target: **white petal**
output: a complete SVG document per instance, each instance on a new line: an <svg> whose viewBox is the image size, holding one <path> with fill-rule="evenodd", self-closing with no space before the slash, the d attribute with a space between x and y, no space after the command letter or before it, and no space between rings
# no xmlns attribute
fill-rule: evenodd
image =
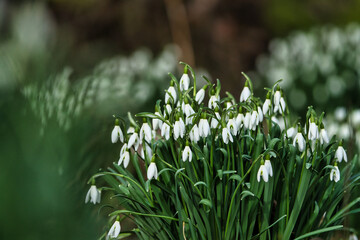
<svg viewBox="0 0 360 240"><path fill-rule="evenodd" d="M85 202L86 203L88 203L90 199L90 189L89 189L86 195Z"/></svg>
<svg viewBox="0 0 360 240"><path fill-rule="evenodd" d="M128 164L129 164L130 158L129 152L125 152L124 161L124 168L127 168Z"/></svg>
<svg viewBox="0 0 360 240"><path fill-rule="evenodd" d="M246 85L243 89L243 91L241 93L240 98L240 102L248 101L246 100L250 97L251 93L248 87Z"/></svg>
<svg viewBox="0 0 360 240"><path fill-rule="evenodd" d="M203 100L205 95L205 91L204 89L200 89L199 92L197 92L195 99L195 100L199 105Z"/></svg>
<svg viewBox="0 0 360 240"><path fill-rule="evenodd" d="M268 112L270 104L270 99L266 99L264 103L263 107L262 111L263 109L263 113L265 116L267 112Z"/></svg>
<svg viewBox="0 0 360 240"><path fill-rule="evenodd" d="M188 74L184 73L181 78L180 81L180 90L182 91L186 90L184 91L188 90L190 82L190 78L189 78Z"/></svg>
<svg viewBox="0 0 360 240"><path fill-rule="evenodd" d="M151 162L148 168L147 173L147 178L150 180L154 177L156 169L156 166L154 162Z"/></svg>
<svg viewBox="0 0 360 240"><path fill-rule="evenodd" d="M117 125L115 125L112 131L111 136L112 143L116 143L118 141L119 137L119 126Z"/></svg>
<svg viewBox="0 0 360 240"><path fill-rule="evenodd" d="M281 95L280 91L276 91L274 95L274 104L277 108L279 106L280 102Z"/></svg>

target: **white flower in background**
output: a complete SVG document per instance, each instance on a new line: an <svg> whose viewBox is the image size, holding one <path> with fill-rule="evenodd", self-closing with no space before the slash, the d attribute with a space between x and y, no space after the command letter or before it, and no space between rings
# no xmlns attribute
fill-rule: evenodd
<svg viewBox="0 0 360 240"><path fill-rule="evenodd" d="M134 133L135 132L135 128L133 127L129 127L127 131L127 135L128 133L129 135Z"/></svg>
<svg viewBox="0 0 360 240"><path fill-rule="evenodd" d="M251 92L249 88L248 87L248 83L246 82L244 87L241 93L240 98L240 102L244 102L247 101L251 94Z"/></svg>
<svg viewBox="0 0 360 240"><path fill-rule="evenodd" d="M216 109L214 108L218 107L218 103L216 103L220 100L218 96L217 98L215 95L212 95L209 100L208 107L212 109Z"/></svg>
<svg viewBox="0 0 360 240"><path fill-rule="evenodd" d="M226 102L226 110L230 109L232 107L232 103L230 102Z"/></svg>
<svg viewBox="0 0 360 240"><path fill-rule="evenodd" d="M238 131L240 131L243 125L244 119L245 118L242 112L239 112L236 118L236 123Z"/></svg>
<svg viewBox="0 0 360 240"><path fill-rule="evenodd" d="M270 99L266 99L263 105L262 111L263 109L263 114L266 115L270 107L271 102Z"/></svg>
<svg viewBox="0 0 360 240"><path fill-rule="evenodd" d="M353 110L353 112L351 113L351 117L350 115L352 125L357 128L360 126L360 109L355 109L357 110Z"/></svg>
<svg viewBox="0 0 360 240"><path fill-rule="evenodd" d="M322 144L327 143L325 144L329 143L329 138L327 132L323 126L322 125L320 132L320 143Z"/></svg>
<svg viewBox="0 0 360 240"><path fill-rule="evenodd" d="M177 97L176 91L174 87L174 86L171 85L167 91L165 95L165 102L166 104L170 102L168 101L171 99L173 99L173 102L176 103ZM170 83L173 84L173 82ZM171 94L171 98L170 96Z"/></svg>
<svg viewBox="0 0 360 240"><path fill-rule="evenodd" d="M292 138L295 134L295 130L296 131L294 127L292 127L287 130L287 134L288 138Z"/></svg>
<svg viewBox="0 0 360 240"><path fill-rule="evenodd" d="M281 130L282 132L285 128L285 123L284 118L280 117L278 118L274 116L272 116L271 119L272 122L277 124Z"/></svg>
<svg viewBox="0 0 360 240"><path fill-rule="evenodd" d="M309 140L315 140L319 138L319 134L318 127L314 121L313 120L309 120L310 124L309 126L308 137Z"/></svg>
<svg viewBox="0 0 360 240"><path fill-rule="evenodd" d="M190 131L190 135L189 133L190 139L191 141L195 143L197 143L200 139L199 130L197 125L196 123Z"/></svg>
<svg viewBox="0 0 360 240"><path fill-rule="evenodd" d="M233 138L229 131L227 127L224 127L222 130L222 135L223 141L226 145L227 144L229 143L229 139L232 143L233 142Z"/></svg>
<svg viewBox="0 0 360 240"><path fill-rule="evenodd" d="M263 120L263 114L262 110L258 105L258 109L257 113L258 111L259 122L262 122Z"/></svg>
<svg viewBox="0 0 360 240"><path fill-rule="evenodd" d="M175 122L173 130L174 132L174 138L176 141L179 137L183 138L185 134L186 129L185 128L185 124L183 120L181 119L183 118L180 118Z"/></svg>
<svg viewBox="0 0 360 240"><path fill-rule="evenodd" d="M116 220L110 229L107 235L107 237L111 239L116 238L119 236L121 229L120 222L117 220Z"/></svg>
<svg viewBox="0 0 360 240"><path fill-rule="evenodd" d="M171 129L169 125L165 122L162 125L161 131L161 135L163 138L164 136L166 140L169 140L170 136L170 131Z"/></svg>
<svg viewBox="0 0 360 240"><path fill-rule="evenodd" d="M151 129L150 125L146 122L144 122L140 130L140 142L142 142L144 138L149 144L151 142L152 136Z"/></svg>
<svg viewBox="0 0 360 240"><path fill-rule="evenodd" d="M257 181L260 182L260 178L262 177L265 182L268 182L269 174L267 169L265 165L262 164L259 169L257 175Z"/></svg>
<svg viewBox="0 0 360 240"><path fill-rule="evenodd" d="M145 144L146 145L145 148L146 152L146 156L149 158L151 158L151 157L153 154L151 147L149 145ZM143 159L145 159L145 157L144 146L142 146L140 154Z"/></svg>
<svg viewBox="0 0 360 240"><path fill-rule="evenodd" d="M236 136L238 131L236 121L236 119L233 118L229 119L229 120L227 124L227 127L230 133L234 136Z"/></svg>
<svg viewBox="0 0 360 240"><path fill-rule="evenodd" d="M358 238L354 233L349 236L349 240L358 240Z"/></svg>
<svg viewBox="0 0 360 240"><path fill-rule="evenodd" d="M296 147L296 145L297 145L300 152L304 152L306 144L306 142L301 132L299 130L298 132L295 136L294 140L293 141L293 146Z"/></svg>
<svg viewBox="0 0 360 240"><path fill-rule="evenodd" d="M139 136L137 132L134 132L129 139L128 144L128 148L130 149L133 145L135 150L136 152L140 144L140 141Z"/></svg>
<svg viewBox="0 0 360 240"><path fill-rule="evenodd" d="M117 119L113 130L112 131L111 137L112 143L115 143L120 139L121 142L124 142L124 138L123 133L119 125L118 126L118 121Z"/></svg>
<svg viewBox="0 0 360 240"><path fill-rule="evenodd" d="M99 203L100 203L101 195L101 191L97 189L97 187L93 184L88 191L85 199L85 203L88 203L89 201L94 204Z"/></svg>
<svg viewBox="0 0 360 240"><path fill-rule="evenodd" d="M191 148L187 145L184 149L182 155L182 159L184 162L188 160L190 163L192 160L192 153Z"/></svg>
<svg viewBox="0 0 360 240"><path fill-rule="evenodd" d="M347 155L342 145L342 143L341 141L335 153L335 158L338 162L342 162L343 159L346 163L347 161Z"/></svg>
<svg viewBox="0 0 360 240"><path fill-rule="evenodd" d="M251 116L250 112L248 112L245 114L244 121L244 126L246 129L250 129L250 126Z"/></svg>
<svg viewBox="0 0 360 240"><path fill-rule="evenodd" d="M125 151L121 153L118 163L119 167L122 163L124 164L124 168L128 168L127 167L130 161L130 154L127 148L124 150Z"/></svg>
<svg viewBox="0 0 360 240"><path fill-rule="evenodd" d="M273 175L273 171L272 167L271 162L270 160L265 160L265 164L264 164L267 171L270 177L274 176Z"/></svg>
<svg viewBox="0 0 360 240"><path fill-rule="evenodd" d="M210 133L210 127L208 122L206 118L202 118L201 120L200 118L199 125L199 133L200 137L206 138Z"/></svg>
<svg viewBox="0 0 360 240"><path fill-rule="evenodd" d="M331 169L330 176L330 180L333 181L338 182L340 179L340 172L338 167L336 166L333 167L336 169Z"/></svg>
<svg viewBox="0 0 360 240"><path fill-rule="evenodd" d="M156 118L152 119L152 122L153 130L161 129L162 123L163 122L159 119L154 119ZM155 115L156 115L160 117L161 116L159 112L157 111L156 110Z"/></svg>
<svg viewBox="0 0 360 240"><path fill-rule="evenodd" d="M156 162L151 162L148 168L147 172L147 176L148 180L151 180L152 178L157 179L158 177L158 172L157 167L155 163Z"/></svg>
<svg viewBox="0 0 360 240"><path fill-rule="evenodd" d="M199 90L196 95L195 100L198 104L201 104L204 98L205 94L205 90L203 88Z"/></svg>
<svg viewBox="0 0 360 240"><path fill-rule="evenodd" d="M217 112L215 112L215 116L217 117L213 117L211 120L211 128L212 128L214 129L218 127L219 123L217 119L221 119L220 114Z"/></svg>
<svg viewBox="0 0 360 240"><path fill-rule="evenodd" d="M171 112L172 112L172 108L170 104L166 104L165 108L164 115L170 116Z"/></svg>
<svg viewBox="0 0 360 240"><path fill-rule="evenodd" d="M346 116L347 116L347 112L345 108L346 107L339 107L335 109L334 114L336 120L340 122L345 120Z"/></svg>
<svg viewBox="0 0 360 240"><path fill-rule="evenodd" d="M189 75L186 73L184 73L181 78L180 81L180 91L185 91L189 89L190 81Z"/></svg>

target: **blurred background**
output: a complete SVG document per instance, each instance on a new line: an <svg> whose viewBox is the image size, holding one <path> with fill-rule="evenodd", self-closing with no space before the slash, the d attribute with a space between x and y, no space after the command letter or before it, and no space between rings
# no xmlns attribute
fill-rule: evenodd
<svg viewBox="0 0 360 240"><path fill-rule="evenodd" d="M336 134L348 140L348 155L352 156L359 150L360 106L360 2L355 0L338 1L284 0L259 1L203 0L50 0L46 1L0 0L0 189L0 239L98 239L107 229L106 205L101 207L83 203L89 187L86 183L89 177L101 168L105 168L117 159L119 149L110 143L110 135L113 125L113 114L125 116L127 112L152 111L156 99L162 98L169 83L168 71L181 76L180 60L194 66L200 77L203 73L211 79L221 78L223 92L228 91L238 98L244 83L241 72L250 73L257 95L265 99L266 92L262 89L281 79L290 108L302 117L309 104L319 111L327 110L326 126L331 134ZM358 227L353 220L348 225Z"/></svg>

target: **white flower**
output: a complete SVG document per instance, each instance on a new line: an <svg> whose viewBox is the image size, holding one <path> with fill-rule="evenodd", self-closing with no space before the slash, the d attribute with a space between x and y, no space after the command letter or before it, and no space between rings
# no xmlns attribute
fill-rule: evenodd
<svg viewBox="0 0 360 240"><path fill-rule="evenodd" d="M318 127L315 122L310 121L310 123L308 135L308 139L310 140L314 140L318 139L319 135Z"/></svg>
<svg viewBox="0 0 360 240"><path fill-rule="evenodd" d="M86 196L85 203L88 203L89 201L94 204L99 203L100 203L101 195L101 191L97 189L98 188L94 185L92 185L88 191Z"/></svg>
<svg viewBox="0 0 360 240"><path fill-rule="evenodd" d="M267 171L271 178L273 175L273 171L272 167L271 162L270 160L265 160L265 165L264 163L266 170L267 168Z"/></svg>
<svg viewBox="0 0 360 240"><path fill-rule="evenodd" d="M340 122L344 120L345 120L347 113L345 108L343 107L339 107L335 109L334 114L336 120Z"/></svg>
<svg viewBox="0 0 360 240"><path fill-rule="evenodd" d="M226 110L230 109L232 107L232 103L230 102L226 102Z"/></svg>
<svg viewBox="0 0 360 240"><path fill-rule="evenodd" d="M358 238L354 233L349 236L349 240L358 240Z"/></svg>
<svg viewBox="0 0 360 240"><path fill-rule="evenodd" d="M242 91L240 97L240 102L244 102L248 100L247 99L250 97L251 93L250 90L247 85L246 83L245 86Z"/></svg>
<svg viewBox="0 0 360 240"><path fill-rule="evenodd" d="M152 178L157 179L158 177L158 172L157 167L155 163L156 162L151 162L148 168L147 172L147 176L148 180L151 180Z"/></svg>
<svg viewBox="0 0 360 240"><path fill-rule="evenodd" d="M301 132L298 132L295 136L294 140L293 141L293 145L295 148L297 143L298 147L298 148L300 152L303 152L305 149L306 143L304 138Z"/></svg>
<svg viewBox="0 0 360 240"><path fill-rule="evenodd" d="M120 151L120 156L125 153L125 152L128 148L126 142L122 147Z"/></svg>
<svg viewBox="0 0 360 240"><path fill-rule="evenodd" d="M251 116L250 112L248 112L245 114L244 121L244 126L247 130L248 129L250 128L250 124Z"/></svg>
<svg viewBox="0 0 360 240"><path fill-rule="evenodd" d="M153 154L152 150L150 146L146 144L145 148L146 150L146 156L149 158L151 158ZM145 155L144 146L143 146L140 153L142 158L145 159Z"/></svg>
<svg viewBox="0 0 360 240"><path fill-rule="evenodd" d="M206 138L210 133L210 127L208 122L207 119L203 118L201 120L200 118L199 125L199 133L200 137Z"/></svg>
<svg viewBox="0 0 360 240"><path fill-rule="evenodd" d="M208 107L212 109L215 109L218 105L219 98L214 95L212 95L209 100Z"/></svg>
<svg viewBox="0 0 360 240"><path fill-rule="evenodd" d="M233 138L228 129L229 128L224 127L222 130L222 135L223 141L226 145L227 144L229 143L229 139L232 143L233 142Z"/></svg>
<svg viewBox="0 0 360 240"><path fill-rule="evenodd" d="M274 95L274 105L275 107L279 107L280 103L281 94L280 90L277 90Z"/></svg>
<svg viewBox="0 0 360 240"><path fill-rule="evenodd" d="M165 121L162 125L161 132L161 136L165 138L167 140L169 140L170 136L170 127Z"/></svg>
<svg viewBox="0 0 360 240"><path fill-rule="evenodd" d="M336 169L332 169L330 173L330 180L333 181L338 182L340 179L340 172L338 167L336 166L333 167Z"/></svg>
<svg viewBox="0 0 360 240"><path fill-rule="evenodd" d="M180 81L180 91L188 90L190 82L190 79L187 73L184 73L181 78Z"/></svg>
<svg viewBox="0 0 360 240"><path fill-rule="evenodd" d="M134 127L129 127L127 131L127 135L128 133L129 135L134 133L135 131Z"/></svg>
<svg viewBox="0 0 360 240"><path fill-rule="evenodd" d="M280 102L279 111L281 115L285 110L286 108L286 104L285 101L283 97L280 98Z"/></svg>
<svg viewBox="0 0 360 240"><path fill-rule="evenodd" d="M170 98L171 99L170 95L172 96L174 103L176 103L177 97L175 88L172 86L170 86L165 95L165 102L166 104L169 103Z"/></svg>
<svg viewBox="0 0 360 240"><path fill-rule="evenodd" d="M251 115L249 127L249 129L254 130L255 130L257 125L258 125L259 121L259 117L258 112L254 110Z"/></svg>
<svg viewBox="0 0 360 240"><path fill-rule="evenodd" d="M190 104L186 103L183 108L183 112L184 112L186 116L186 120L185 118L186 125L192 124L193 116L193 115L195 112L191 106Z"/></svg>
<svg viewBox="0 0 360 240"><path fill-rule="evenodd" d="M359 127L360 123L360 109L358 109L354 110L351 114L351 120L352 124L356 127Z"/></svg>
<svg viewBox="0 0 360 240"><path fill-rule="evenodd" d="M213 117L211 120L211 128L217 128L219 123L217 119L220 119L221 118L219 113L217 112L215 112L216 117Z"/></svg>
<svg viewBox="0 0 360 240"><path fill-rule="evenodd" d="M170 116L171 112L172 112L172 108L170 104L166 104L165 109L167 110L164 111L164 115Z"/></svg>
<svg viewBox="0 0 360 240"><path fill-rule="evenodd" d="M174 130L174 138L176 141L179 137L183 138L185 134L185 125L183 120L181 119L183 118L178 118L180 119L176 121L174 125L173 132Z"/></svg>
<svg viewBox="0 0 360 240"><path fill-rule="evenodd" d="M199 130L196 124L195 124L191 130L190 131L190 140L195 143L197 143L200 139Z"/></svg>
<svg viewBox="0 0 360 240"><path fill-rule="evenodd" d="M153 130L157 130L158 128L161 129L162 123L163 122L159 119L152 119L152 122ZM159 112L155 112L155 115L160 116L161 116Z"/></svg>
<svg viewBox="0 0 360 240"><path fill-rule="evenodd" d="M238 131L240 131L241 127L242 128L244 120L244 116L243 113L238 113L237 117L236 118L236 123Z"/></svg>
<svg viewBox="0 0 360 240"><path fill-rule="evenodd" d="M149 143L151 142L152 136L151 129L148 123L146 121L142 126L140 130L140 141L141 143L143 139Z"/></svg>
<svg viewBox="0 0 360 240"><path fill-rule="evenodd" d="M263 120L263 113L260 107L258 105L258 112L259 122L262 122Z"/></svg>
<svg viewBox="0 0 360 240"><path fill-rule="evenodd" d="M292 138L294 136L295 132L295 128L293 127L292 127L287 130L287 134L288 138Z"/></svg>
<svg viewBox="0 0 360 240"><path fill-rule="evenodd" d="M203 100L205 95L205 91L203 88L199 90L196 95L195 100L199 105Z"/></svg>
<svg viewBox="0 0 360 240"><path fill-rule="evenodd" d="M263 110L262 108L263 111L263 113L265 116L268 111L270 107L271 102L270 99L266 99L263 105Z"/></svg>
<svg viewBox="0 0 360 240"><path fill-rule="evenodd" d="M320 133L320 143L322 144L327 143L325 144L329 143L329 138L327 133L325 129L323 128L321 128Z"/></svg>
<svg viewBox="0 0 360 240"><path fill-rule="evenodd" d="M238 135L237 134L238 129L237 128L236 120L234 119L229 119L228 124L227 122L227 127L230 133L234 136Z"/></svg>
<svg viewBox="0 0 360 240"><path fill-rule="evenodd" d="M140 140L137 132L134 132L131 136L128 143L128 148L131 148L134 144L134 148L136 152L140 144Z"/></svg>
<svg viewBox="0 0 360 240"><path fill-rule="evenodd" d="M264 166L266 165L261 165L258 171L257 176L257 181L260 182L260 177L262 177L265 182L268 182L269 174L266 167Z"/></svg>
<svg viewBox="0 0 360 240"><path fill-rule="evenodd" d="M339 162L340 162L344 159L345 162L347 162L347 155L344 149L341 145L339 145L336 151L335 155L335 159Z"/></svg>
<svg viewBox="0 0 360 240"><path fill-rule="evenodd" d="M120 222L117 220L116 220L110 229L107 236L109 236L107 237L111 239L113 238L117 238L120 233L121 229Z"/></svg>
<svg viewBox="0 0 360 240"><path fill-rule="evenodd" d="M184 162L188 160L190 163L192 160L192 152L189 146L186 146L183 151L182 155L182 159Z"/></svg>
<svg viewBox="0 0 360 240"><path fill-rule="evenodd" d="M127 167L130 161L130 155L128 149L126 149L120 156L118 163L119 167L123 162L124 164L124 168L128 168Z"/></svg>
<svg viewBox="0 0 360 240"><path fill-rule="evenodd" d="M123 133L119 125L115 125L113 131L112 129L111 137L112 143L116 143L120 138L121 143L122 141L123 143L124 139Z"/></svg>

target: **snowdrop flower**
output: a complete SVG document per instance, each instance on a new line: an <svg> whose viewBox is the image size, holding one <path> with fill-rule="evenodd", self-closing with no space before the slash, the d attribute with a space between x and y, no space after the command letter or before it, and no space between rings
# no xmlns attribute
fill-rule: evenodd
<svg viewBox="0 0 360 240"><path fill-rule="evenodd" d="M190 163L192 160L192 152L189 146L188 145L188 141L187 144L183 151L182 155L182 159L184 162L188 160Z"/></svg>
<svg viewBox="0 0 360 240"><path fill-rule="evenodd" d="M165 95L165 103L169 103L169 100L172 99L173 99L173 102L176 103L177 97L176 91L174 87L174 83L175 82L171 81L171 84Z"/></svg>
<svg viewBox="0 0 360 240"><path fill-rule="evenodd" d="M121 142L124 142L124 138L123 133L119 125L119 121L117 118L115 121L115 125L113 130L112 131L111 137L112 143L115 143L120 139Z"/></svg>
<svg viewBox="0 0 360 240"><path fill-rule="evenodd" d="M133 145L136 152L140 144L140 141L138 133L135 131L131 136L129 139L128 144L128 148L130 149Z"/></svg>
<svg viewBox="0 0 360 240"><path fill-rule="evenodd" d="M203 118L200 119L199 124L199 136L205 138L210 134L210 127L208 122L206 118L205 117L204 115Z"/></svg>
<svg viewBox="0 0 360 240"><path fill-rule="evenodd" d="M172 112L172 108L170 104L166 104L165 108L164 115L170 116L171 112Z"/></svg>
<svg viewBox="0 0 360 240"><path fill-rule="evenodd" d="M246 129L250 129L250 124L251 116L250 112L248 112L245 114L244 121L244 126Z"/></svg>
<svg viewBox="0 0 360 240"><path fill-rule="evenodd" d="M184 106L183 112L185 113L186 117L185 121L186 125L192 124L193 116L191 115L195 114L195 112L189 103L186 103Z"/></svg>
<svg viewBox="0 0 360 240"><path fill-rule="evenodd" d="M225 144L228 144L230 139L231 142L233 142L233 138L229 131L230 130L226 127L223 127L222 131L222 135L223 141Z"/></svg>
<svg viewBox="0 0 360 240"><path fill-rule="evenodd" d="M258 171L257 176L257 181L260 182L260 177L262 177L265 182L268 182L269 174L267 169L265 165L263 164L262 163Z"/></svg>
<svg viewBox="0 0 360 240"><path fill-rule="evenodd" d="M238 135L237 134L238 129L237 128L236 119L234 118L232 118L232 112L229 121L228 119L227 127L230 133L234 136Z"/></svg>
<svg viewBox="0 0 360 240"><path fill-rule="evenodd" d="M124 168L128 168L127 167L130 161L130 154L128 150L128 148L124 148L126 149L121 153L118 163L119 167L122 163L124 164Z"/></svg>
<svg viewBox="0 0 360 240"><path fill-rule="evenodd" d="M310 140L314 140L318 139L319 135L318 127L314 121L315 120L311 118L309 121L310 122L308 135L308 139Z"/></svg>
<svg viewBox="0 0 360 240"><path fill-rule="evenodd" d="M133 127L129 127L127 131L127 134L131 135L132 134L135 132L135 128Z"/></svg>
<svg viewBox="0 0 360 240"><path fill-rule="evenodd" d="M331 169L330 176L330 181L338 182L340 179L340 172L338 167L336 166L333 167L336 169Z"/></svg>
<svg viewBox="0 0 360 240"><path fill-rule="evenodd" d="M292 127L288 129L287 132L287 136L288 138L292 138L295 134L295 129L296 128Z"/></svg>
<svg viewBox="0 0 360 240"><path fill-rule="evenodd" d="M349 240L358 240L358 237L353 233L349 236Z"/></svg>
<svg viewBox="0 0 360 240"><path fill-rule="evenodd" d="M212 95L209 100L208 107L212 109L215 109L218 105L217 103L218 99L215 95Z"/></svg>
<svg viewBox="0 0 360 240"><path fill-rule="evenodd" d="M162 123L163 122L159 119L152 119L152 122L153 130L161 129ZM160 117L162 116L160 114L159 111L156 111L155 114L156 115Z"/></svg>
<svg viewBox="0 0 360 240"><path fill-rule="evenodd" d="M246 82L242 92L241 93L240 98L240 102L244 102L247 101L251 94L251 92L249 88L248 87L248 82Z"/></svg>
<svg viewBox="0 0 360 240"><path fill-rule="evenodd" d="M85 199L85 203L88 203L89 201L94 204L99 203L100 203L101 195L101 191L97 189L96 185L94 184L92 184L92 185L88 191Z"/></svg>
<svg viewBox="0 0 360 240"><path fill-rule="evenodd" d="M280 88L278 85L277 90L274 95L274 105L275 107L279 107L280 103L281 94L280 89Z"/></svg>
<svg viewBox="0 0 360 240"><path fill-rule="evenodd" d="M320 137L320 143L322 144L327 143L325 144L329 143L329 138L326 130L325 129L323 124L321 124Z"/></svg>
<svg viewBox="0 0 360 240"><path fill-rule="evenodd" d="M230 102L226 102L226 110L230 109L232 107L232 103Z"/></svg>
<svg viewBox="0 0 360 240"><path fill-rule="evenodd" d="M174 132L174 138L176 141L179 137L183 138L185 134L186 129L185 128L185 124L183 120L181 119L183 118L178 118L178 120L176 120L174 126L173 130Z"/></svg>
<svg viewBox="0 0 360 240"><path fill-rule="evenodd" d="M157 167L154 161L152 161L149 166L147 172L147 176L148 180L151 180L152 178L157 179L158 177L158 172Z"/></svg>
<svg viewBox="0 0 360 240"><path fill-rule="evenodd" d="M300 127L298 129L298 133L296 134L294 139L293 141L293 145L295 148L297 144L298 146L298 148L300 152L303 152L305 150L306 142L301 132Z"/></svg>
<svg viewBox="0 0 360 240"><path fill-rule="evenodd" d="M162 125L161 131L161 135L163 138L164 136L166 140L169 140L170 136L170 127L165 121Z"/></svg>
<svg viewBox="0 0 360 240"><path fill-rule="evenodd" d="M335 109L334 114L336 120L341 122L341 121L345 120L347 113L345 108L343 107L339 107Z"/></svg>
<svg viewBox="0 0 360 240"><path fill-rule="evenodd" d="M195 100L198 104L201 104L204 98L205 94L205 89L203 88L199 90L196 95Z"/></svg>
<svg viewBox="0 0 360 240"><path fill-rule="evenodd" d="M273 171L272 167L271 162L268 158L266 161L265 159L265 163L264 165L270 177L274 176L273 175Z"/></svg>
<svg viewBox="0 0 360 240"><path fill-rule="evenodd" d="M240 131L243 125L244 119L245 118L242 112L242 109L240 109L235 121L237 126L238 131Z"/></svg>
<svg viewBox="0 0 360 240"><path fill-rule="evenodd" d="M146 119L144 119L145 122L143 124L140 130L140 141L141 143L143 139L149 143L151 142L152 136L151 129L149 125L146 121Z"/></svg>
<svg viewBox="0 0 360 240"><path fill-rule="evenodd" d="M190 139L191 141L195 143L197 143L200 139L199 130L197 126L197 125L196 123L190 131L190 135L189 133Z"/></svg>
<svg viewBox="0 0 360 240"><path fill-rule="evenodd" d="M339 162L341 162L343 159L346 163L347 161L347 155L342 145L342 141L340 141L339 145L335 153L335 159Z"/></svg>
<svg viewBox="0 0 360 240"><path fill-rule="evenodd" d="M262 110L258 105L257 111L258 109L257 113L258 111L259 122L262 122L263 120L263 114Z"/></svg>
<svg viewBox="0 0 360 240"><path fill-rule="evenodd" d="M270 107L271 103L270 96L270 92L268 92L266 98L265 102L264 102L262 110L263 110L263 113L265 116L268 111Z"/></svg>
<svg viewBox="0 0 360 240"><path fill-rule="evenodd" d="M360 109L358 109L354 110L351 114L351 121L354 126L357 127L360 125Z"/></svg>
<svg viewBox="0 0 360 240"><path fill-rule="evenodd" d="M140 153L142 158L145 159L145 153L146 151L146 155L149 159L153 154L151 147L149 145L145 144L145 152L144 149L144 145L142 148Z"/></svg>
<svg viewBox="0 0 360 240"><path fill-rule="evenodd" d="M258 112L254 110L252 114L251 115L249 126L249 129L254 130L255 130L257 125L258 125L259 121L259 119Z"/></svg>
<svg viewBox="0 0 360 240"><path fill-rule="evenodd" d="M119 236L121 229L120 222L117 220L119 219L117 219L112 226L109 231L107 237L111 239L113 238L117 238Z"/></svg>
<svg viewBox="0 0 360 240"><path fill-rule="evenodd" d="M185 91L189 89L190 81L189 75L186 73L184 73L181 78L180 81L180 91Z"/></svg>
<svg viewBox="0 0 360 240"><path fill-rule="evenodd" d="M221 119L219 112L218 113L217 109L215 109L215 117L216 115L215 119L214 116L211 120L211 128L215 129L217 128L219 124L218 119Z"/></svg>

